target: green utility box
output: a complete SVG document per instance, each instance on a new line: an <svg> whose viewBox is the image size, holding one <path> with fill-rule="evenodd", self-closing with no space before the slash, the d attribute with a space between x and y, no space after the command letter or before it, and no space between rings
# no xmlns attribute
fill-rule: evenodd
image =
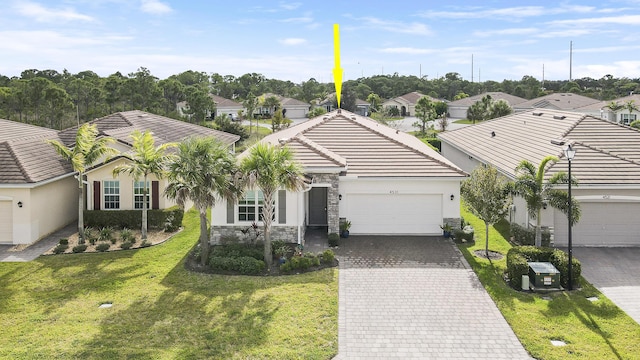
<svg viewBox="0 0 640 360"><path fill-rule="evenodd" d="M531 285L535 288L560 288L560 272L549 262L528 262L529 268L529 277Z"/></svg>

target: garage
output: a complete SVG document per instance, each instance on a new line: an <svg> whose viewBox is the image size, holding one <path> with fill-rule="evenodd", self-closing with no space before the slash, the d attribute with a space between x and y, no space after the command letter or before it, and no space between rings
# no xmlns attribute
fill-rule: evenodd
<svg viewBox="0 0 640 360"><path fill-rule="evenodd" d="M10 201L0 200L0 243L13 243L13 225L12 202Z"/></svg>
<svg viewBox="0 0 640 360"><path fill-rule="evenodd" d="M348 194L347 218L352 224L350 231L354 234L383 234L434 235L441 234L442 214L442 195L436 194L427 195L423 194Z"/></svg>
<svg viewBox="0 0 640 360"><path fill-rule="evenodd" d="M572 246L640 246L640 221L637 220L640 213L640 202L588 202L580 201L582 214L580 220L572 230ZM567 246L567 217L559 211L555 211L555 245L560 246Z"/></svg>

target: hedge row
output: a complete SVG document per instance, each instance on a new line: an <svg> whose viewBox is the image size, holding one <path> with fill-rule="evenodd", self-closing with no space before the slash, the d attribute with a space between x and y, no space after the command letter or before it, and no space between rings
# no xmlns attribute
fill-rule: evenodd
<svg viewBox="0 0 640 360"><path fill-rule="evenodd" d="M266 267L265 262L248 256L236 257L226 257L214 256L209 258L209 266L214 270L231 271L246 275L254 275L263 272Z"/></svg>
<svg viewBox="0 0 640 360"><path fill-rule="evenodd" d="M528 262L549 262L553 264L560 273L560 283L565 289L568 285L568 254L561 250L544 247L539 248L534 246L518 246L510 249L507 254L507 270L508 280L511 287L516 288L520 287L522 275L528 275L529 271ZM572 275L573 283L577 286L581 273L581 263L573 257L572 262Z"/></svg>
<svg viewBox="0 0 640 360"><path fill-rule="evenodd" d="M137 228L141 226L142 218L142 210L84 210L84 217L85 226L97 228L111 227L120 229L125 228ZM177 206L162 210L154 209L148 210L148 228L157 229L162 229L166 231L175 231L181 226L184 214L183 210Z"/></svg>
<svg viewBox="0 0 640 360"><path fill-rule="evenodd" d="M535 228L526 228L514 223L510 225L510 235L513 237L514 241L520 245L526 246L529 245L535 245ZM541 232L541 245L544 247L550 247L550 234L549 230L544 230L544 228Z"/></svg>

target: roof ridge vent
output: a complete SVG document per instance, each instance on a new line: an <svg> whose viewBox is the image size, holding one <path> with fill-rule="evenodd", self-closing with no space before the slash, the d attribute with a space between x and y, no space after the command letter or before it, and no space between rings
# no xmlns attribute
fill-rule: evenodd
<svg viewBox="0 0 640 360"><path fill-rule="evenodd" d="M562 115L554 115L553 118L558 120L562 120L566 118L566 116Z"/></svg>
<svg viewBox="0 0 640 360"><path fill-rule="evenodd" d="M532 113L534 116L542 116L543 114L543 112L535 111Z"/></svg>

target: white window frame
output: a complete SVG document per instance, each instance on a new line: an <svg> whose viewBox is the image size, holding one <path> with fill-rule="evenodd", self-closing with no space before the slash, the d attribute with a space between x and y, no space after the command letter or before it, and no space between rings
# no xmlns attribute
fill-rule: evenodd
<svg viewBox="0 0 640 360"><path fill-rule="evenodd" d="M264 198L262 190L247 190L242 198L239 199L236 208L237 212L236 221L239 223L255 223L262 222L262 214L264 206ZM277 217L277 200L274 198L274 212L272 222L274 222ZM241 211L246 207L245 211ZM246 218L242 219L243 215Z"/></svg>
<svg viewBox="0 0 640 360"><path fill-rule="evenodd" d="M103 192L102 198L103 204L103 209L108 210L118 210L121 208L120 185L120 180L105 180L102 182Z"/></svg>
<svg viewBox="0 0 640 360"><path fill-rule="evenodd" d="M637 115L635 114L626 114L622 113L624 114L620 114L620 123L627 125L629 125L629 124L637 119Z"/></svg>
<svg viewBox="0 0 640 360"><path fill-rule="evenodd" d="M143 210L143 203L142 199L143 195L144 194L137 192L143 190L142 185L145 181L133 181L133 210ZM147 209L151 209L151 196L150 181L147 181L146 188L147 186Z"/></svg>

